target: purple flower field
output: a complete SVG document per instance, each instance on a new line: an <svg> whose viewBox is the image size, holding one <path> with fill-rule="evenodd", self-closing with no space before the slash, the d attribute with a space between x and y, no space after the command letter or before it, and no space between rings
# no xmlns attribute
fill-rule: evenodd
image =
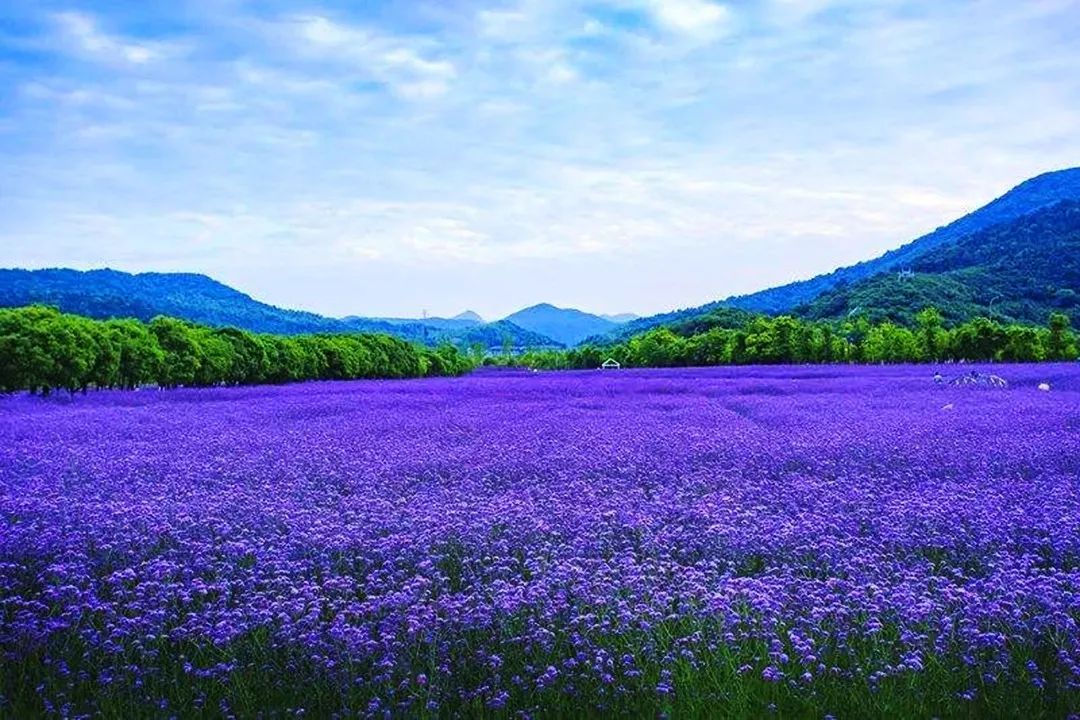
<svg viewBox="0 0 1080 720"><path fill-rule="evenodd" d="M563 373L481 372L461 379L330 383L236 389L98 393L72 399L0 398L0 715L140 717L332 715L427 716L629 714L687 716L1069 716L1080 697L1080 365L995 366L1010 388L936 386L929 367L782 367Z"/></svg>

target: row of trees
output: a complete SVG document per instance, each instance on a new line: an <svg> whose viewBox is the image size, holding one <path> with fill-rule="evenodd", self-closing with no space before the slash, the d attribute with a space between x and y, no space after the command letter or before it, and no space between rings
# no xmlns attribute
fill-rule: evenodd
<svg viewBox="0 0 1080 720"><path fill-rule="evenodd" d="M594 368L610 357L629 367L660 367L757 364L853 362L858 363L894 363L959 361L1028 362L1077 359L1077 340L1066 314L1052 313L1047 326L1005 325L982 316L948 328L937 309L929 308L919 312L912 328L888 322L873 324L863 317L838 323L802 320L791 316L768 317L758 316L735 328L720 326L703 329L699 322L691 333L682 333L679 326L658 328L609 346L586 346L567 351L526 352L517 361L527 366L547 369Z"/></svg>
<svg viewBox="0 0 1080 720"><path fill-rule="evenodd" d="M383 334L330 334L287 336L252 333L232 328L213 328L163 316L146 323L135 320L93 320L40 305L0 311L0 392L27 390L48 394L58 389L73 393L93 388L131 388L151 384L163 387L280 383L310 380L442 376L463 374L483 359L447 345L432 350ZM912 327L858 318L835 323L786 317L754 316L732 328L732 318L725 316L651 330L610 346L589 345L566 351L533 351L504 361L544 369L594 368L610 357L629 367L665 367L739 364L983 361L1028 362L1077 359L1077 339L1066 314L1054 313L1045 327L1001 323L981 317L948 328L937 310L930 308L919 313Z"/></svg>
<svg viewBox="0 0 1080 720"><path fill-rule="evenodd" d="M280 383L321 379L403 378L462 374L472 368L472 361L453 347L426 348L383 334L337 334L286 336L256 334L233 328L212 328L169 317L158 317L146 324L137 320L94 320L42 306L0 310L0 391L28 390L45 394L62 389L72 393L93 388L131 388L152 383L163 387Z"/></svg>

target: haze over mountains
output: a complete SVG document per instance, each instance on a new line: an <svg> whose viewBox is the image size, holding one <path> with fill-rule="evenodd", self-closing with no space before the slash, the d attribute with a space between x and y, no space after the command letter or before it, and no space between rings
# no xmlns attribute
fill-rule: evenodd
<svg viewBox="0 0 1080 720"><path fill-rule="evenodd" d="M927 305L937 306L949 320L958 321L980 314L1013 321L1042 323L1050 311L1063 311L1077 318L1080 298L1080 167L1037 176L1023 183L996 200L962 218L879 257L814 278L689 309L640 318L631 315L603 316L541 302L490 323L469 310L450 318L334 318L271 306L203 275L156 273L131 274L112 270L0 270L0 307L42 303L94 318L131 317L147 320L157 315L170 315L213 326L233 326L253 331L279 333L383 332L426 344L449 342L490 347L541 347L574 346L585 341L621 338L661 325L687 322L723 310L736 322L745 313L792 314L815 319L840 318L861 312L873 320L910 321L913 314Z"/></svg>

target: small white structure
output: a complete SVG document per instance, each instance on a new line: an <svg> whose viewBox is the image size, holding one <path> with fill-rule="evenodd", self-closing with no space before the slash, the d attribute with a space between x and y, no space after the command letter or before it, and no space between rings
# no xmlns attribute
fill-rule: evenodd
<svg viewBox="0 0 1080 720"><path fill-rule="evenodd" d="M1051 386L1047 383L1043 382L1045 383L1040 383L1038 386L1038 390L1045 392L1047 392L1051 390Z"/></svg>
<svg viewBox="0 0 1080 720"><path fill-rule="evenodd" d="M601 366L601 369L609 370L614 369L616 370L621 368L621 364L617 361L612 358L609 358L603 362Z"/></svg>

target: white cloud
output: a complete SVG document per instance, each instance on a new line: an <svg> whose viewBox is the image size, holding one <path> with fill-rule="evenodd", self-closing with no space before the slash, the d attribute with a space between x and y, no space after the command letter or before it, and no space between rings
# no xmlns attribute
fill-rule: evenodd
<svg viewBox="0 0 1080 720"><path fill-rule="evenodd" d="M403 97L414 99L436 97L446 92L457 73L453 63L447 60L424 57L424 50L431 42L376 31L369 28L338 22L322 16L301 16L284 21L278 29L290 29L294 32L293 45L301 54L347 63L356 70L386 84Z"/></svg>
<svg viewBox="0 0 1080 720"><path fill-rule="evenodd" d="M710 35L723 31L731 20L732 14L728 7L708 0L648 0L648 8L660 25L669 30L694 35Z"/></svg>
<svg viewBox="0 0 1080 720"><path fill-rule="evenodd" d="M54 15L53 20L62 37L63 46L83 55L103 62L133 65L142 65L159 60L174 53L176 49L162 43L132 40L109 34L102 30L94 17L88 14L73 12L62 12Z"/></svg>

